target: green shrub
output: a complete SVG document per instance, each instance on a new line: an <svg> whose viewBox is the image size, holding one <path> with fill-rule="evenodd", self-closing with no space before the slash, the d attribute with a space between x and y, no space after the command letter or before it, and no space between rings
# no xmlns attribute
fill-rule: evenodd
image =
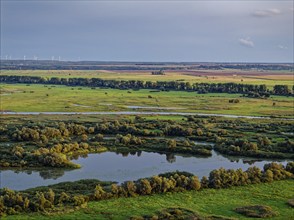
<svg viewBox="0 0 294 220"><path fill-rule="evenodd" d="M288 205L294 208L294 197L293 199L289 199L287 202Z"/></svg>
<svg viewBox="0 0 294 220"><path fill-rule="evenodd" d="M271 207L262 205L254 205L250 206L245 206L236 208L235 211L247 217L262 218L273 217L277 215L277 213L273 211Z"/></svg>

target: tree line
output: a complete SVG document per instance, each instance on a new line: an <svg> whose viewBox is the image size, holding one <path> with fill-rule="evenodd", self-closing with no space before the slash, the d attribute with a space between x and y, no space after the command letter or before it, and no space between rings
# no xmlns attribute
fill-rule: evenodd
<svg viewBox="0 0 294 220"><path fill-rule="evenodd" d="M41 84L50 84L72 86L76 86L99 87L103 88L126 89L151 89L167 91L169 90L184 91L192 91L197 92L201 94L210 93L235 93L242 94L246 95L250 97L268 97L271 95L276 95L289 96L293 95L294 86L290 88L286 85L275 85L273 90L269 90L265 85L256 85L236 83L194 83L178 81L153 81L131 80L105 80L97 78L61 78L55 77L47 78L35 76L12 76L2 75L0 78L0 82L5 83L18 83Z"/></svg>
<svg viewBox="0 0 294 220"><path fill-rule="evenodd" d="M132 197L144 195L159 194L169 192L189 191L196 190L196 191L211 188L217 189L228 188L234 186L242 186L250 184L266 183L278 180L293 178L294 170L294 162L290 162L285 166L275 163L265 164L263 170L256 167L249 167L246 171L229 169L227 170L222 168L211 171L208 177L204 176L201 180L196 176L190 173L184 172L172 172L158 175L148 178L143 178L136 181L127 181L119 185L114 183L108 184L98 183L95 188L89 189L94 185L82 186L93 192L88 194L80 194L73 192L68 187L67 189L70 193L65 192L67 183L65 183L64 191L59 189L54 191L50 188L46 187L41 190L34 190L30 192L18 192L5 188L0 190L0 216L9 215L25 212L50 212L55 208L79 206L86 207L88 201L98 201L113 198L128 197ZM79 190L79 186L74 188ZM59 186L63 184L60 182Z"/></svg>

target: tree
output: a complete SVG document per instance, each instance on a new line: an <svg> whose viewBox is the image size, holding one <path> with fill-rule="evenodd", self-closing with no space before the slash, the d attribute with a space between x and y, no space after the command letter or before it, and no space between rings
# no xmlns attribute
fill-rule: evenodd
<svg viewBox="0 0 294 220"><path fill-rule="evenodd" d="M191 189L194 190L199 190L201 187L201 182L200 184L199 180L197 176L194 176L190 177L190 182L189 184Z"/></svg>
<svg viewBox="0 0 294 220"><path fill-rule="evenodd" d="M101 135L100 133L96 135L95 138L97 141L103 141L104 137L102 133Z"/></svg>
<svg viewBox="0 0 294 220"><path fill-rule="evenodd" d="M255 167L249 167L246 172L248 175L248 180L249 180L251 184L259 183L261 182L262 174L261 170L257 167L253 166Z"/></svg>
<svg viewBox="0 0 294 220"><path fill-rule="evenodd" d="M49 191L45 193L45 198L51 202L53 204L54 204L55 196L55 194L51 188L48 190Z"/></svg>
<svg viewBox="0 0 294 220"><path fill-rule="evenodd" d="M14 148L13 146L12 152L14 155L20 158L23 158L24 149L20 146L15 146Z"/></svg>
<svg viewBox="0 0 294 220"><path fill-rule="evenodd" d="M100 184L99 184L97 185L96 185L94 193L94 198L97 200L105 199L107 197L106 193Z"/></svg>
<svg viewBox="0 0 294 220"><path fill-rule="evenodd" d="M202 136L203 134L203 132L201 128L197 128L196 132L198 136Z"/></svg>
<svg viewBox="0 0 294 220"><path fill-rule="evenodd" d="M175 149L177 144L176 140L172 139L167 142L167 147L171 150Z"/></svg>
<svg viewBox="0 0 294 220"><path fill-rule="evenodd" d="M207 177L205 176L203 176L201 180L201 188L208 188L208 186L209 182Z"/></svg>
<svg viewBox="0 0 294 220"><path fill-rule="evenodd" d="M262 178L263 182L272 182L274 180L274 176L272 171L270 170L266 170L263 174Z"/></svg>
<svg viewBox="0 0 294 220"><path fill-rule="evenodd" d="M62 191L59 197L58 202L60 205L67 203L71 202L70 201L70 197L67 193L63 192Z"/></svg>
<svg viewBox="0 0 294 220"><path fill-rule="evenodd" d="M129 196L133 196L133 197L137 195L136 192L137 187L136 186L133 181L128 181L125 185L126 192L127 192Z"/></svg>
<svg viewBox="0 0 294 220"><path fill-rule="evenodd" d="M143 195L150 195L152 192L152 188L148 179L141 179L140 184L140 193Z"/></svg>
<svg viewBox="0 0 294 220"><path fill-rule="evenodd" d="M82 141L87 141L88 140L88 136L86 134L82 134L82 138L81 136Z"/></svg>

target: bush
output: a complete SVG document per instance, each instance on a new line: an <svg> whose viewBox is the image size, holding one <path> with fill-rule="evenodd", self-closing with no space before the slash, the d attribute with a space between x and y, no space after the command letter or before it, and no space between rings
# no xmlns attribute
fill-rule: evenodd
<svg viewBox="0 0 294 220"><path fill-rule="evenodd" d="M294 197L293 199L289 199L287 202L288 205L294 208Z"/></svg>
<svg viewBox="0 0 294 220"><path fill-rule="evenodd" d="M241 101L238 99L231 99L230 98L229 103L239 103Z"/></svg>
<svg viewBox="0 0 294 220"><path fill-rule="evenodd" d="M165 220L187 219L204 219L196 213L190 210L182 208L178 207L180 208L169 208L161 210L156 212L156 214L148 216L134 216L129 219L131 220ZM209 219L211 218L206 218Z"/></svg>
<svg viewBox="0 0 294 220"><path fill-rule="evenodd" d="M286 166L286 171L290 172L290 173L294 174L294 162L290 161L292 162L288 162Z"/></svg>
<svg viewBox="0 0 294 220"><path fill-rule="evenodd" d="M277 215L277 213L273 211L271 207L262 205L255 205L251 206L245 206L236 208L235 211L247 217L262 218L273 217Z"/></svg>

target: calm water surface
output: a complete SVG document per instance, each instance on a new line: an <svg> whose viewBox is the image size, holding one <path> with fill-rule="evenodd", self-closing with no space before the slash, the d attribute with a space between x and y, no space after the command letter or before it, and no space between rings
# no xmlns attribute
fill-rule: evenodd
<svg viewBox="0 0 294 220"><path fill-rule="evenodd" d="M175 170L190 172L200 177L206 175L207 177L211 170L220 168L221 167L234 169L241 168L244 170L251 166L255 166L262 168L265 163L268 163L272 161L255 161L251 159L228 159L213 151L213 155L207 158L201 157L186 157L169 154L169 155L155 153L145 152L124 155L111 152L107 152L99 154L89 154L87 158L80 157L72 162L80 164L83 168L73 170L51 169L47 169L35 171L24 170L20 171L12 170L2 170L1 173L0 188L7 187L16 190L21 190L43 185L48 185L66 181L74 181L82 179L91 179L91 178L108 181L106 180L121 182L129 180L133 180ZM286 165L286 160L281 162Z"/></svg>

